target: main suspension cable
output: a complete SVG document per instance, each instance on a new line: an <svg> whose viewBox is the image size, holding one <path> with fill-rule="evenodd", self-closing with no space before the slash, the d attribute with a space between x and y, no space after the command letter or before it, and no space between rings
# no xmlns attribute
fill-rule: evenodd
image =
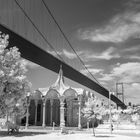
<svg viewBox="0 0 140 140"><path fill-rule="evenodd" d="M76 55L77 57L80 61L84 67L87 71L98 84L103 87L99 82L88 69L86 65L84 63L81 58L75 50L67 37L58 23L53 15L51 11L44 0L42 0L42 2L48 12L54 21L58 28L62 34L64 38L67 42L68 44Z"/></svg>
<svg viewBox="0 0 140 140"><path fill-rule="evenodd" d="M15 2L17 5L21 10L28 20L29 20L36 30L41 36L45 41L51 48L53 51L54 49L54 51L61 61L65 63L64 60L54 48L51 44L43 34L35 24L32 20L31 17L28 16L28 15L22 7L17 0L15 0Z"/></svg>

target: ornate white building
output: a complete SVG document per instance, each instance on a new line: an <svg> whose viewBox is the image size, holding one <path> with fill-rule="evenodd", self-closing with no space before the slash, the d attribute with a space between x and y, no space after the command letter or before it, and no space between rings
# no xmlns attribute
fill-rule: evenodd
<svg viewBox="0 0 140 140"><path fill-rule="evenodd" d="M26 126L31 125L41 126L42 125L43 127L48 126L52 126L55 122L55 126L61 126L59 127L68 126L72 127L73 126L81 128L81 116L80 112L81 108L81 100L83 96L83 94L89 94L86 96L89 96L90 92L85 92L85 90L81 88L75 88L65 85L62 68L60 68L60 69L57 80L56 81L52 86L45 88L40 88L35 91L29 98L28 108L27 110L26 121L24 118L21 123L26 123Z"/></svg>

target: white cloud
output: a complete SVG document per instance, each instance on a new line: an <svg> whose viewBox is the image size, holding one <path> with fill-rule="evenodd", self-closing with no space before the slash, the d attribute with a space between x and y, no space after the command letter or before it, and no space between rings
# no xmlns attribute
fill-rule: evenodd
<svg viewBox="0 0 140 140"><path fill-rule="evenodd" d="M126 48L121 51L125 52L135 52L140 50L140 46L139 45L137 46L133 46L129 48Z"/></svg>
<svg viewBox="0 0 140 140"><path fill-rule="evenodd" d="M65 49L63 49L63 55L68 58L71 59L73 59L77 57L75 53L70 52Z"/></svg>
<svg viewBox="0 0 140 140"><path fill-rule="evenodd" d="M80 70L81 73L83 73L84 75L88 75L89 72L91 72L92 74L96 74L102 72L103 71L102 69L94 69L94 68L88 68L88 71L85 69ZM88 71L90 71L88 72Z"/></svg>
<svg viewBox="0 0 140 140"><path fill-rule="evenodd" d="M128 56L129 59L133 59L140 60L140 56L136 55L132 55Z"/></svg>
<svg viewBox="0 0 140 140"><path fill-rule="evenodd" d="M73 52L69 51L65 49L63 49L62 52L58 51L57 52L57 53L54 51L51 51L47 50L47 52L56 57L57 57L57 54L60 55L60 56L64 56L69 59L73 59L77 58L77 55ZM85 52L80 51L75 52L79 55L81 55Z"/></svg>
<svg viewBox="0 0 140 140"><path fill-rule="evenodd" d="M115 65L115 66L109 74L102 74L102 77L97 79L104 82L106 82L108 85L109 88L112 88L110 87L109 86L115 86L115 83L118 82L123 82L124 84L124 91L125 101L128 103L130 101L134 103L135 103L135 104L140 102L140 84L136 82L140 82L140 63L136 62L130 62L128 63L121 64ZM113 85L110 84L114 83L113 84Z"/></svg>
<svg viewBox="0 0 140 140"><path fill-rule="evenodd" d="M140 91L140 84L136 83L132 83L134 84L125 84L124 87L124 93L125 99L127 103L130 102L134 102L132 103L136 104L140 102L140 93L139 95Z"/></svg>
<svg viewBox="0 0 140 140"><path fill-rule="evenodd" d="M119 54L115 53L115 49L116 50L114 47L110 47L101 53L95 53L89 54L85 54L85 58L88 59L100 59L109 60L113 58L120 58Z"/></svg>
<svg viewBox="0 0 140 140"><path fill-rule="evenodd" d="M46 49L47 52L56 57L58 56L56 55L61 55L63 53L61 52L60 52L56 51L58 52L47 50Z"/></svg>
<svg viewBox="0 0 140 140"><path fill-rule="evenodd" d="M34 69L40 67L41 67L41 66L30 61L25 59L22 59L21 62L28 68Z"/></svg>
<svg viewBox="0 0 140 140"><path fill-rule="evenodd" d="M133 82L140 81L140 63L136 62L127 62L129 63L119 64L121 65L116 65L109 74L102 74L102 78L99 78L99 80L107 81L116 80L114 81L129 82Z"/></svg>
<svg viewBox="0 0 140 140"><path fill-rule="evenodd" d="M85 40L89 40L94 42L98 42L102 41L103 42L112 42L117 43L125 41L130 38L140 38L140 12L126 11L126 12L119 14L115 16L110 20L108 24L101 28L96 29L90 28L91 29L82 30L82 29L78 32L81 39Z"/></svg>
<svg viewBox="0 0 140 140"><path fill-rule="evenodd" d="M109 81L114 80L114 77L110 74L101 74L102 76L103 77L98 79L101 81Z"/></svg>

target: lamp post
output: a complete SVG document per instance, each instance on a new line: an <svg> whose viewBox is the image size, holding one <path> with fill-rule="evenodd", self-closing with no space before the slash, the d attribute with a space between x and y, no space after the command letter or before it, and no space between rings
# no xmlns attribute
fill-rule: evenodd
<svg viewBox="0 0 140 140"><path fill-rule="evenodd" d="M109 115L110 127L110 134L112 134L112 122L111 109L111 95L113 94L114 96L114 93L113 92L109 92Z"/></svg>
<svg viewBox="0 0 140 140"><path fill-rule="evenodd" d="M30 93L28 91L26 98L27 109L26 116L26 123L25 128L27 129L29 125L29 111L30 99Z"/></svg>
<svg viewBox="0 0 140 140"><path fill-rule="evenodd" d="M79 96L78 99L79 110L78 111L78 129L81 129L81 96Z"/></svg>

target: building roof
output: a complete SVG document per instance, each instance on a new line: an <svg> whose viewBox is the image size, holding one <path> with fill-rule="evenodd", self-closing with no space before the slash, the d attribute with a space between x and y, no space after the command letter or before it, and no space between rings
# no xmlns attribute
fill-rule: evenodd
<svg viewBox="0 0 140 140"><path fill-rule="evenodd" d="M77 88L71 87L65 84L65 82L63 74L62 66L60 66L59 74L58 75L57 79L55 83L48 87L42 88L38 88L38 90L41 94L42 93L43 96L46 96L49 90L53 89L57 91L58 92L60 96L62 96L66 90L71 89L75 91L77 95L82 95L84 91L85 90L81 88Z"/></svg>
<svg viewBox="0 0 140 140"><path fill-rule="evenodd" d="M56 82L49 88L57 90L61 97L63 95L64 91L65 91L71 87L67 85L66 86L64 79L62 67L61 65L60 68L58 76Z"/></svg>

